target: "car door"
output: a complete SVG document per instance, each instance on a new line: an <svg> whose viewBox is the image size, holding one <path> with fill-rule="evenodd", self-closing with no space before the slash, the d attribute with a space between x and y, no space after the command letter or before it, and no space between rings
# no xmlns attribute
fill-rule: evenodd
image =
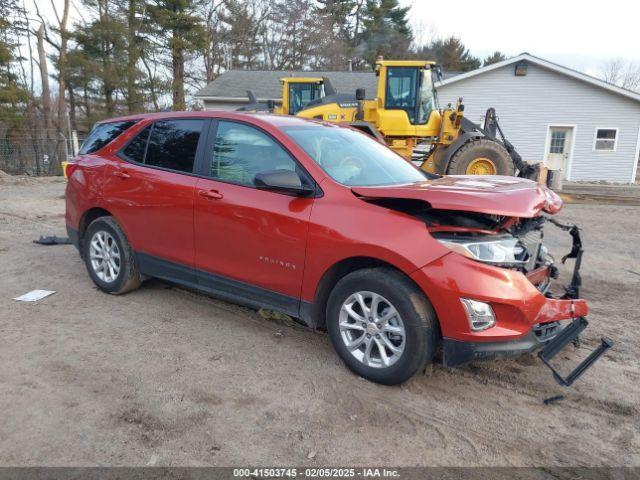
<svg viewBox="0 0 640 480"><path fill-rule="evenodd" d="M194 254L193 221L194 191L197 178L193 172L195 161L204 147L209 120L194 118L161 119L145 127L119 151L117 161L106 174L104 197L107 207L121 224L136 254L141 270L149 275L195 283L193 270Z"/></svg>
<svg viewBox="0 0 640 480"><path fill-rule="evenodd" d="M279 169L296 170L306 183L313 184L313 180L284 147L266 132L243 122L220 120L212 124L211 142L202 160L200 178L196 185L195 208L195 262L199 284L204 289L245 303L269 307L297 315L304 267L309 217L314 200L313 197L303 198L255 188L253 181L257 173Z"/></svg>

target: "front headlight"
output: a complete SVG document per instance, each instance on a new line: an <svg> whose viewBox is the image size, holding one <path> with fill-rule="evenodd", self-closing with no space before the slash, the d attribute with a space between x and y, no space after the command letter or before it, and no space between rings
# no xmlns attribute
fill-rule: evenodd
<svg viewBox="0 0 640 480"><path fill-rule="evenodd" d="M464 235L450 236L445 236L439 235L433 237L438 241L451 250L462 255L475 260L495 265L510 266L520 266L526 263L528 255L524 247L517 238L510 235L490 236L475 236L473 237Z"/></svg>

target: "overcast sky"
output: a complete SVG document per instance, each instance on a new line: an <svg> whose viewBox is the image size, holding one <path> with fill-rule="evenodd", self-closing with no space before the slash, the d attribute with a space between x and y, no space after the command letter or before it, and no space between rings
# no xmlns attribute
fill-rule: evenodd
<svg viewBox="0 0 640 480"><path fill-rule="evenodd" d="M399 0L402 5L411 6L410 17L416 40L426 42L431 36L443 37L454 35L460 37L475 56L485 57L497 49L510 56L526 52L593 75L598 75L603 63L612 57L640 63L640 0L457 0ZM80 0L72 0L71 16L73 21L79 21L81 16L90 16ZM53 17L49 0L26 0L26 4L33 11L33 1L37 2L46 17ZM55 0L60 9L63 1Z"/></svg>
<svg viewBox="0 0 640 480"><path fill-rule="evenodd" d="M459 36L475 55L485 56L498 49L510 56L525 52L592 74L597 74L603 62L614 57L622 58L629 61L640 62L640 2L636 0L526 0L458 0L454 1L414 0L400 0L402 5L411 6L411 22L417 39L428 40L430 35L445 37L452 35Z"/></svg>

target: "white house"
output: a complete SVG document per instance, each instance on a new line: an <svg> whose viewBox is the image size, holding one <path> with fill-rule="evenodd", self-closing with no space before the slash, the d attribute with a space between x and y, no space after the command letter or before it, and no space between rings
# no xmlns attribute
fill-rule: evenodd
<svg viewBox="0 0 640 480"><path fill-rule="evenodd" d="M465 105L465 116L475 122L480 122L489 106L495 108L505 135L524 159L533 162L545 161L553 167L561 167L565 179L574 181L599 180L628 183L635 181L640 150L640 94L621 88L598 79L525 53L501 62L443 80L437 86L440 104L454 103L461 96Z"/></svg>
<svg viewBox="0 0 640 480"><path fill-rule="evenodd" d="M552 168L562 170L565 179L575 181L602 180L627 183L635 181L640 151L640 94L616 86L590 76L525 53L504 61L469 72L447 77L437 84L440 105L454 104L461 96L465 105L465 116L475 122L481 122L488 107L495 107L504 134L526 161L533 162L545 162ZM275 72L237 70L226 72L195 95L203 101L206 109L234 109L247 103L246 90L251 88L261 101L269 99L280 101L281 89L279 78L286 76L328 76L337 90L342 93L355 92L355 88L365 88L367 92L375 92L377 79L372 72Z"/></svg>

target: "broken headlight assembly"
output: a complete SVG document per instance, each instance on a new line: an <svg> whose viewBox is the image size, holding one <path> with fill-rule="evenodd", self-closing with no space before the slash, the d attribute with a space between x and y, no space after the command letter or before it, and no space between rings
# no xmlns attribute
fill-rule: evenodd
<svg viewBox="0 0 640 480"><path fill-rule="evenodd" d="M434 238L449 249L459 254L478 261L498 266L511 267L523 267L529 258L528 252L519 239L511 235L449 235L435 234Z"/></svg>

